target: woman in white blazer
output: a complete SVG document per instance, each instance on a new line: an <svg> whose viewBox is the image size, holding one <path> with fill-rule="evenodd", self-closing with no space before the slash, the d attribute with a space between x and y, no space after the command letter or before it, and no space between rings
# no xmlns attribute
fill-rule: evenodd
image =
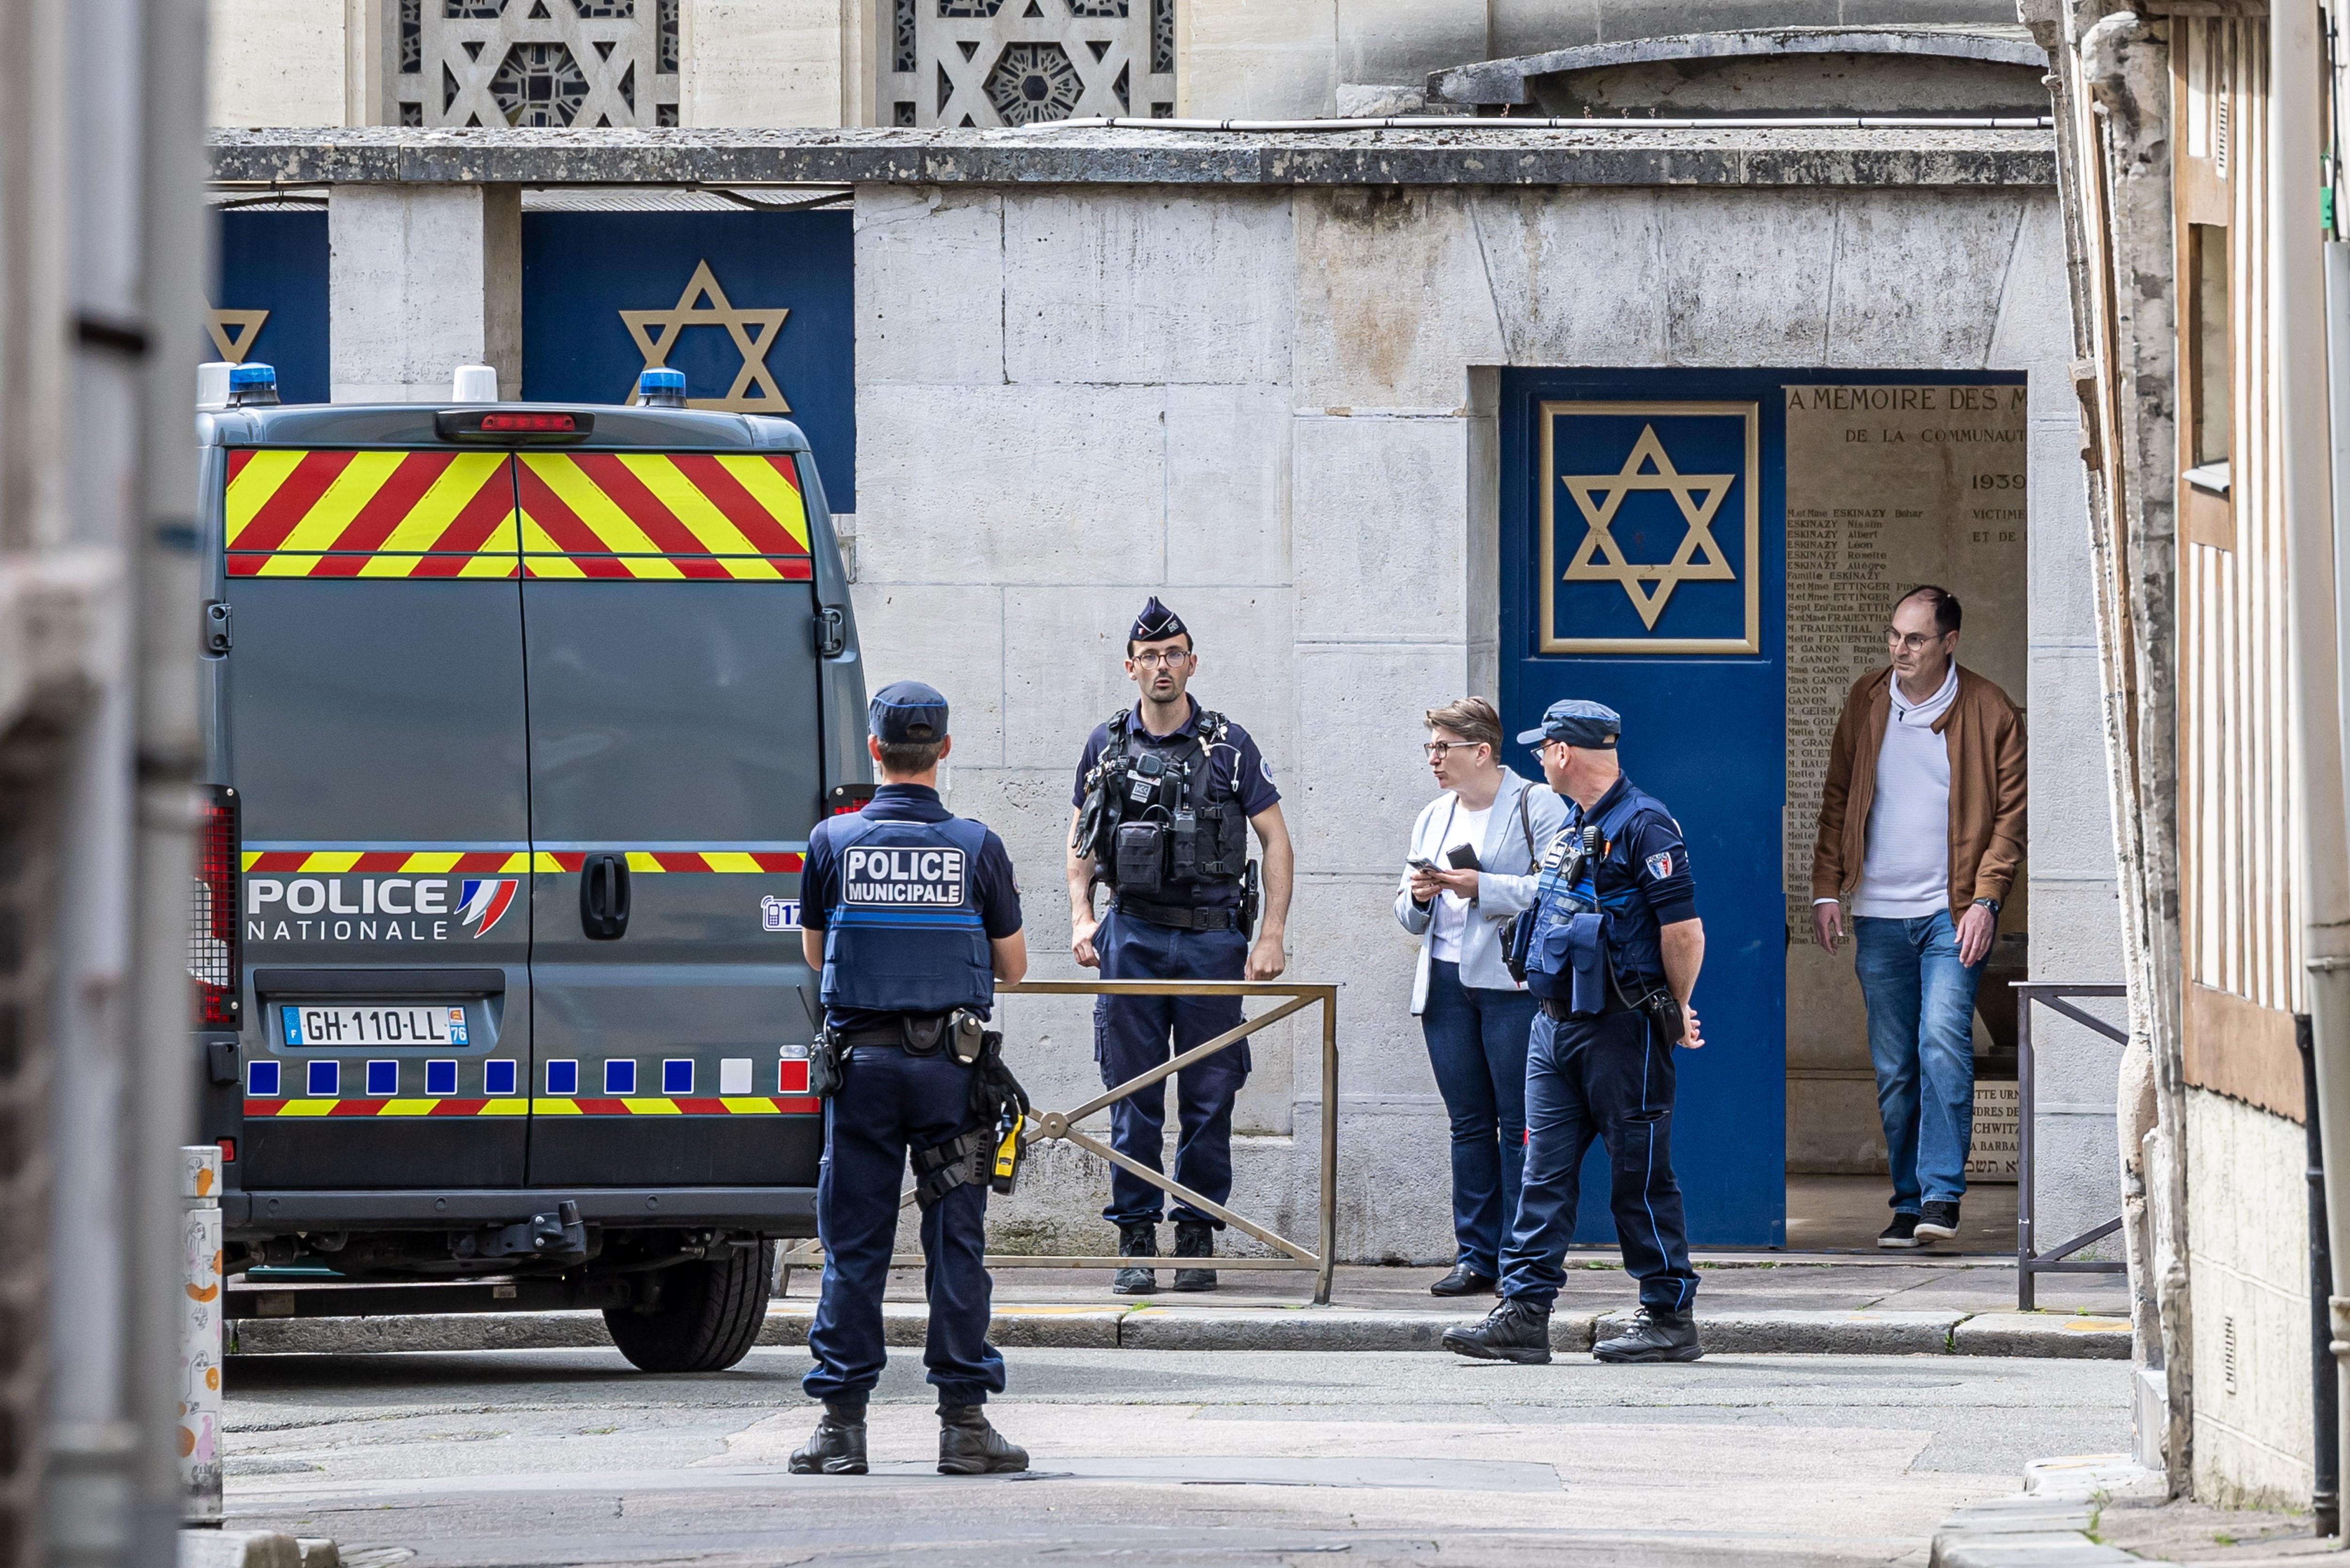
<svg viewBox="0 0 2350 1568"><path fill-rule="evenodd" d="M1427 712L1429 765L1442 792L1419 814L1395 906L1399 924L1422 940L1411 1010L1420 1018L1432 1068L1449 1115L1456 1255L1454 1269L1430 1287L1439 1297L1489 1293L1496 1288L1501 1244L1516 1210L1523 1161L1525 1058L1536 1000L1511 977L1502 959L1503 941L1511 917L1532 905L1540 856L1565 824L1565 805L1545 784L1530 782L1500 762L1503 731L1492 703L1473 696Z"/></svg>

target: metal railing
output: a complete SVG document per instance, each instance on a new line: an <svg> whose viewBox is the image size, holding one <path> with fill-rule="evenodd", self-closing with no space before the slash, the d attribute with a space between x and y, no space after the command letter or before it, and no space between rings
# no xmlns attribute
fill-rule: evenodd
<svg viewBox="0 0 2350 1568"><path fill-rule="evenodd" d="M2035 1281L2043 1273L2126 1273L2126 1262L2074 1259L2073 1254L2119 1231L2124 1221L2117 1216L2044 1253L2034 1251L2034 1123L2035 1085L2032 1020L2035 1002L2117 1044L2127 1045L2126 1032L2072 1004L2067 998L2126 996L2125 984L2013 981L2018 999L2017 1020L2019 1106L2018 1216L2017 1269L2019 1310L2035 1311Z"/></svg>
<svg viewBox="0 0 2350 1568"><path fill-rule="evenodd" d="M1064 1141L1109 1162L1274 1250L1275 1257L1218 1257L1202 1264L1218 1270L1310 1271L1315 1274L1315 1304L1328 1305L1335 1263L1338 1062L1336 1023L1336 984L1187 981L1035 981L998 988L998 995L1220 996L1284 998L1281 1004L1066 1111L1032 1112L1023 1147L1044 1141ZM1310 1250L1222 1206L1076 1127L1078 1123L1187 1067L1318 1002L1321 1009L1321 1074L1318 1226L1316 1247ZM987 1267L1118 1268L1136 1264L1136 1259L1117 1256L987 1254ZM778 1290L786 1289L792 1270L815 1266L822 1254L813 1242L779 1259ZM918 1254L892 1257L892 1268L920 1266L924 1259ZM1191 1260L1158 1259L1151 1266L1190 1266ZM901 1196L900 1208L915 1200L910 1189Z"/></svg>

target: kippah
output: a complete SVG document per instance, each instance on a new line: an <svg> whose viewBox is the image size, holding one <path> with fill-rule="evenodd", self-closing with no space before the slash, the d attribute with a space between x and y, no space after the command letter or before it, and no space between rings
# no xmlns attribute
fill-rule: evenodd
<svg viewBox="0 0 2350 1568"><path fill-rule="evenodd" d="M1147 642L1190 636L1189 631L1180 616L1167 607L1154 595L1149 600L1136 618L1129 631L1129 640Z"/></svg>

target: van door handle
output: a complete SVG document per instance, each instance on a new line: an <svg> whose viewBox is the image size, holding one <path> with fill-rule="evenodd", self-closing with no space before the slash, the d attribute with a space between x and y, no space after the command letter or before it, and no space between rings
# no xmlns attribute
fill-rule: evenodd
<svg viewBox="0 0 2350 1568"><path fill-rule="evenodd" d="M615 852L593 852L583 858L580 905L583 931L590 940L613 940L624 936L629 915L629 869L624 855Z"/></svg>

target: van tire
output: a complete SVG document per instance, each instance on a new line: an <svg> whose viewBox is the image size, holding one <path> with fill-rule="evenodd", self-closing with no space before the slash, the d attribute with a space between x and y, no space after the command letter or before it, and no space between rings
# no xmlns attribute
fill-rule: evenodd
<svg viewBox="0 0 2350 1568"><path fill-rule="evenodd" d="M654 1373L712 1372L730 1368L747 1355L764 1324L774 1275L775 1242L764 1240L756 1247L728 1247L718 1260L678 1264L660 1272L660 1304L650 1310L608 1309L604 1314L612 1342L637 1368Z"/></svg>

